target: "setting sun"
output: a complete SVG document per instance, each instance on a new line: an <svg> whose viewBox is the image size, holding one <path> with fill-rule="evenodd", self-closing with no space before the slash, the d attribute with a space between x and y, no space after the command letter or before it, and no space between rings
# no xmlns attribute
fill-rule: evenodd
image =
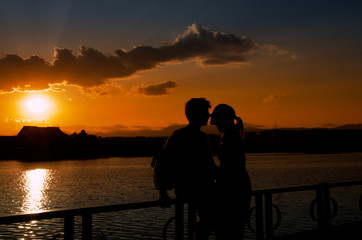
<svg viewBox="0 0 362 240"><path fill-rule="evenodd" d="M36 118L46 118L50 116L50 115L53 111L54 106L53 102L48 96L42 95L38 94L40 95L32 95L27 97L22 101L21 106L22 111L27 117Z"/></svg>
<svg viewBox="0 0 362 240"><path fill-rule="evenodd" d="M47 111L48 107L48 103L47 102L44 98L38 97L34 97L29 99L26 101L26 106L27 110L28 110L32 113L37 114L41 114Z"/></svg>

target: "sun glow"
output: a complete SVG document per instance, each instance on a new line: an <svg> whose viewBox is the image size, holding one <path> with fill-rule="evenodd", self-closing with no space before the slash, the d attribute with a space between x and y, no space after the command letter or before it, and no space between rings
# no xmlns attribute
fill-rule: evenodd
<svg viewBox="0 0 362 240"><path fill-rule="evenodd" d="M28 100L27 99L26 105L27 109L31 112L35 114L41 114L45 112L47 110L48 106L47 102L42 98L38 97L34 97Z"/></svg>
<svg viewBox="0 0 362 240"><path fill-rule="evenodd" d="M42 95L31 95L23 100L21 106L22 104L22 110L28 117L37 118L47 118L53 111L54 106L52 101L48 96Z"/></svg>

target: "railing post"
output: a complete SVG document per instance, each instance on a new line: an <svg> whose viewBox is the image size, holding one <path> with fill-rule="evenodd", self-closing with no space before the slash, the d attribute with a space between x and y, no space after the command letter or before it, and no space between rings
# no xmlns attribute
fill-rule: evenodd
<svg viewBox="0 0 362 240"><path fill-rule="evenodd" d="M181 200L176 198L175 209L175 239L178 240L183 240L184 234L184 202Z"/></svg>
<svg viewBox="0 0 362 240"><path fill-rule="evenodd" d="M331 221L330 202L330 192L329 188L327 184L320 184L320 186L318 186L316 190L317 210L317 215L318 225L319 229L323 231L327 231L330 229L331 225Z"/></svg>
<svg viewBox="0 0 362 240"><path fill-rule="evenodd" d="M67 240L74 240L74 216L69 214L64 217L64 239Z"/></svg>
<svg viewBox="0 0 362 240"><path fill-rule="evenodd" d="M82 240L91 240L92 238L92 214L90 213L86 213L82 215Z"/></svg>
<svg viewBox="0 0 362 240"><path fill-rule="evenodd" d="M257 193L256 195L255 193L255 198L256 224L256 239L259 240L263 240L264 238L264 232L263 213L263 197L262 193Z"/></svg>
<svg viewBox="0 0 362 240"><path fill-rule="evenodd" d="M331 214L330 197L330 190L328 184L324 184L322 185L324 208L323 210L325 219L324 225L324 229L326 230L330 230L331 224Z"/></svg>
<svg viewBox="0 0 362 240"><path fill-rule="evenodd" d="M330 229L331 225L331 219L332 221L331 214L331 198L329 188L327 184L325 184L323 189L324 203L324 210L326 218L326 228L329 229Z"/></svg>
<svg viewBox="0 0 362 240"><path fill-rule="evenodd" d="M316 196L317 214L317 221L319 229L323 228L323 202L322 191L320 186L319 185L316 189Z"/></svg>
<svg viewBox="0 0 362 240"><path fill-rule="evenodd" d="M192 203L189 202L188 205L188 240L194 240L194 236L196 220L196 214L195 209Z"/></svg>
<svg viewBox="0 0 362 240"><path fill-rule="evenodd" d="M266 239L272 239L273 237L273 209L272 198L272 194L270 193L266 193L265 196L265 229Z"/></svg>

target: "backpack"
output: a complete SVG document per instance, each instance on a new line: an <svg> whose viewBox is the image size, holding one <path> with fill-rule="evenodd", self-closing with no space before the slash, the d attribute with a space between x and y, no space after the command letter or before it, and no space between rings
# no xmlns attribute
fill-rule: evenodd
<svg viewBox="0 0 362 240"><path fill-rule="evenodd" d="M174 163L169 159L165 158L164 154L160 153L156 155L155 155L152 160L151 162L151 166L154 170L153 175L155 187L158 191L161 188L167 190L172 190L175 188L176 176L176 167Z"/></svg>

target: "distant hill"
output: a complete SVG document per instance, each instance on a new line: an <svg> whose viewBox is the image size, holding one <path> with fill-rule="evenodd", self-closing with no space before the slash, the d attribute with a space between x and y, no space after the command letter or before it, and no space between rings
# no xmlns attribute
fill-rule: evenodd
<svg viewBox="0 0 362 240"><path fill-rule="evenodd" d="M170 136L175 130L185 126L186 125L171 125L171 126L158 130L147 129L135 130L130 130L126 129L122 130L113 130L104 132L90 131L88 132L91 134L104 137L128 137L155 136Z"/></svg>
<svg viewBox="0 0 362 240"><path fill-rule="evenodd" d="M165 136L169 136L176 130L186 126L187 125L178 125L174 124L176 125L171 125L167 127L157 130L143 129L145 130L131 130L123 129L125 130L107 131L105 132L89 131L90 135L91 134L104 137L120 137L118 136L125 137L147 136L156 137ZM217 134L219 133L216 127L217 126L208 125L204 127L203 126L201 130L208 134ZM258 131L262 130L261 126L258 126L246 123L245 128L246 132Z"/></svg>
<svg viewBox="0 0 362 240"><path fill-rule="evenodd" d="M338 130L362 130L362 124L344 124L346 125L342 125L333 127L325 127L309 128L305 127L295 128L277 128L277 130L290 131L300 131L317 129L321 129ZM271 129L254 129L250 131L256 131L254 130L260 131L269 130Z"/></svg>
<svg viewBox="0 0 362 240"><path fill-rule="evenodd" d="M362 130L362 124L345 124L347 125L343 125L332 128L335 129L343 129L348 130L348 129L352 130L356 129L354 130Z"/></svg>

